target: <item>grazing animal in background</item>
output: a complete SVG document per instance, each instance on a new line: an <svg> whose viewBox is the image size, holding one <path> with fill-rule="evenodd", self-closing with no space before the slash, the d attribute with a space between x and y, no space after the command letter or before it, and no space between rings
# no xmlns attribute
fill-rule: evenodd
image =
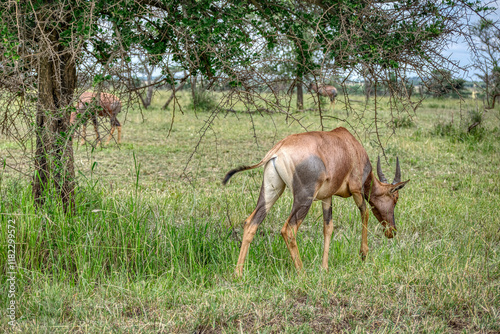
<svg viewBox="0 0 500 334"><path fill-rule="evenodd" d="M299 271L302 267L296 240L297 231L309 210L314 200L322 200L324 227L324 249L321 267L328 270L328 254L333 227L332 214L332 195L346 198L352 196L361 213L362 225L361 255L364 260L368 252L367 235L367 227L369 212L365 201L368 201L374 215L385 228L385 236L390 239L395 235L396 229L394 217L394 209L399 197L398 192L409 180L402 182L399 162L397 158L395 178L392 183L388 183L382 172L379 158L377 164L377 171L380 181L374 177L371 164L364 148L347 129L340 127L328 132L319 131L290 135L276 144L259 163L251 166L242 166L228 172L223 180L223 184L227 183L231 176L238 172L264 166L264 177L256 208L245 221L241 248L235 272L238 277L242 275L244 262L251 242L259 226L275 202L287 186L291 189L293 196L293 206L289 217L280 231L288 248L295 266Z"/></svg>
<svg viewBox="0 0 500 334"><path fill-rule="evenodd" d="M337 90L334 86L328 85L319 84L311 83L309 87L309 89L322 96L324 96L328 97L333 109L335 102L336 96L338 95Z"/></svg>
<svg viewBox="0 0 500 334"><path fill-rule="evenodd" d="M117 142L120 143L121 139L121 125L117 118L117 114L121 112L122 104L118 97L108 93L101 93L99 101L100 103L100 109L97 105L97 94L93 92L84 92L79 98L77 106L77 111L71 114L70 124L74 124L77 119L77 114L81 114L83 118L83 126L81 143L85 143L86 131L86 125L89 115L86 115L88 111L93 122L98 144L100 143L100 136L98 130L97 116L110 118L111 123L111 129L109 137L106 143L107 145L110 141L116 127L118 131L118 137Z"/></svg>

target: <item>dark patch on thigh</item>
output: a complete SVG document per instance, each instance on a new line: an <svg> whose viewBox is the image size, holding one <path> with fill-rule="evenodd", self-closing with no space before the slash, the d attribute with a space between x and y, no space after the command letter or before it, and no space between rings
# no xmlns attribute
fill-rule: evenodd
<svg viewBox="0 0 500 334"><path fill-rule="evenodd" d="M312 155L304 160L295 167L293 178L293 187L294 193L304 191L310 193L310 192L314 193L314 189L315 190L318 183L324 176L326 170L325 166L323 162L317 155Z"/></svg>
<svg viewBox="0 0 500 334"><path fill-rule="evenodd" d="M366 190L370 189L371 185L366 183L368 181L371 183L372 179L368 180L370 174L372 171L372 167L370 162L369 159L367 159L363 170L362 183L362 194L366 194Z"/></svg>
<svg viewBox="0 0 500 334"><path fill-rule="evenodd" d="M289 223L294 224L304 219L314 199L313 197L319 183L322 179L324 177L326 168L322 160L318 156L312 155L300 163L296 166L293 177L293 185L292 183L294 200L292 211Z"/></svg>
<svg viewBox="0 0 500 334"><path fill-rule="evenodd" d="M254 216L252 218L251 223L254 224L259 224L263 221L267 214L266 209L265 193L264 180L261 187L261 188L259 197L257 203Z"/></svg>

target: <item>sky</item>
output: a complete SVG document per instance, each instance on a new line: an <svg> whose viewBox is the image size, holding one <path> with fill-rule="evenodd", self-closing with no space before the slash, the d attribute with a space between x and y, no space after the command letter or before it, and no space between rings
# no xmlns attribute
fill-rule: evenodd
<svg viewBox="0 0 500 334"><path fill-rule="evenodd" d="M477 78L474 74L477 72L470 66L472 65L471 60L471 54L468 48L467 42L463 42L451 44L449 49L444 51L443 54L445 56L450 56L450 59L459 63L460 67L469 68L469 71L464 71L460 74L464 79L471 80L477 80Z"/></svg>
<svg viewBox="0 0 500 334"><path fill-rule="evenodd" d="M451 60L458 61L461 67L470 67L469 71L460 73L464 79L469 80L478 80L478 78L475 74L478 72L471 67L472 63L471 54L469 50L469 46L465 40L461 39L458 42L450 44L449 48L443 51L443 56L450 56ZM490 6L493 6L497 8L496 10L490 13L487 17L492 20L498 22L500 21L500 0L494 1L482 1L484 2L488 2ZM478 22L478 18L471 18L473 22ZM500 29L500 25L498 28Z"/></svg>

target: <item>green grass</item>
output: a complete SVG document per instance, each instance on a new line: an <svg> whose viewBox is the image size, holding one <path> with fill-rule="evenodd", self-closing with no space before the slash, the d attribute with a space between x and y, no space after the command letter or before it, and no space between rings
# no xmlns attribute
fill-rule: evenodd
<svg viewBox="0 0 500 334"><path fill-rule="evenodd" d="M401 124L392 137L390 128L381 128L390 165L382 166L389 179L393 174L396 155L400 160L404 179L412 179L402 192L396 210L397 238L385 239L381 226L371 214L369 224L369 255L364 263L359 258L361 227L359 212L352 199L333 198L335 228L330 253L328 273L320 269L323 242L321 204L315 202L299 231L298 242L305 271L297 275L279 231L293 203L288 190L274 206L251 244L243 279L233 277L242 234L241 222L254 210L261 183L262 169L237 174L225 188L219 182L230 168L259 161L275 142L292 133L320 129L317 110L295 115L300 123L281 113L265 114L242 112L245 108L237 103L232 112L218 114L200 142L201 131L211 114L205 111L190 111L188 93L181 95L182 112L176 108L174 125L168 137L173 112L159 109L167 93L157 95L151 109L141 111L133 108L119 117L123 127L122 144L95 148L74 144L78 183L75 214L68 217L51 201L41 210L34 209L27 179L8 168L0 169L0 265L3 273L0 279L1 331L11 331L5 311L8 303L7 260L7 220L16 220L16 259L19 266L16 285L18 331L95 333L108 332L163 332L167 333L256 332L314 333L323 332L500 332L500 173L500 123L494 112L484 114L482 136L458 140L455 134L464 130L460 122L475 105L474 101L426 100L411 118L411 126ZM29 172L30 165L22 150L3 137L0 142L7 164ZM371 135L365 133L361 119L350 113L352 122L373 163L380 152ZM341 100L334 110L324 110L324 129L347 125L334 117L347 115ZM378 105L382 124L390 124L390 106L382 100ZM452 125L450 132L437 133L434 128L440 123ZM311 101L307 99L305 109L311 109Z"/></svg>

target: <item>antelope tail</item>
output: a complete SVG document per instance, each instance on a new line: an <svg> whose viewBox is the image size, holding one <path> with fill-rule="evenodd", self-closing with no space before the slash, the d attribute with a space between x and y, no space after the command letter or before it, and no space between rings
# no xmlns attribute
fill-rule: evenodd
<svg viewBox="0 0 500 334"><path fill-rule="evenodd" d="M262 160L259 164L251 166L241 166L231 170L226 174L222 182L223 185L227 185L226 184L233 175L239 172L256 168L261 166Z"/></svg>
<svg viewBox="0 0 500 334"><path fill-rule="evenodd" d="M274 157L276 152L278 151L282 144L282 141L281 141L273 147L260 162L254 165L248 166L241 166L231 170L226 174L222 182L223 185L227 185L226 184L233 175L239 172L243 171L257 168L262 166L265 164Z"/></svg>

